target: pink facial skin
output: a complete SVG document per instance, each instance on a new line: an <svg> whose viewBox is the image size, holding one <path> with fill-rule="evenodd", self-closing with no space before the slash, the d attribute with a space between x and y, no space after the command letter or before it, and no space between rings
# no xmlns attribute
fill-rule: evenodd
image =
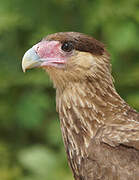
<svg viewBox="0 0 139 180"><path fill-rule="evenodd" d="M66 63L66 55L61 49L61 43L57 41L43 41L33 46L33 47L35 51L38 55L40 58L42 62L41 67L46 67L50 66L57 67L62 65Z"/></svg>

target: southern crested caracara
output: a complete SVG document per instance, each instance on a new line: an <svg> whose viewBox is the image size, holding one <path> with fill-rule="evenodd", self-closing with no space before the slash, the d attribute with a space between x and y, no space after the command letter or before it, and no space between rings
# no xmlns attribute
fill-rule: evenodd
<svg viewBox="0 0 139 180"><path fill-rule="evenodd" d="M111 72L110 57L103 44L91 37L77 32L62 32L50 35L49 35L26 52L23 58L22 65L23 71L30 68L41 67L47 71L51 78L56 89L56 107L59 114L63 138L70 166L73 172L75 180L139 180L139 114L133 109L119 96L114 87Z"/></svg>

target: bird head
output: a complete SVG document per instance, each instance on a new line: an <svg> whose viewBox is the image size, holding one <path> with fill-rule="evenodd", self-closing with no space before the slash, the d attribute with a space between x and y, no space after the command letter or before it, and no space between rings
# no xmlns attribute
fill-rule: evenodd
<svg viewBox="0 0 139 180"><path fill-rule="evenodd" d="M81 33L75 32L61 32L59 33L51 34L44 38L40 42L35 45L24 54L22 62L22 66L24 73L26 69L37 68L43 68L47 71L54 82L55 86L61 86L69 82L78 81L83 81L88 78L96 77L99 72L100 68L104 71L104 70L109 72L110 68L109 60L109 56L103 44L92 37Z"/></svg>

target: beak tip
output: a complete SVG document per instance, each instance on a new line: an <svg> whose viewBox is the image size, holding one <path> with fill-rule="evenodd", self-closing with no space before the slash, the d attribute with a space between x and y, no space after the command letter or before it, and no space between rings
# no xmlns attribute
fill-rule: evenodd
<svg viewBox="0 0 139 180"><path fill-rule="evenodd" d="M24 63L24 59L22 59L22 70L25 74L26 71L26 68Z"/></svg>
<svg viewBox="0 0 139 180"><path fill-rule="evenodd" d="M24 74L26 72L26 71L27 70L22 68Z"/></svg>

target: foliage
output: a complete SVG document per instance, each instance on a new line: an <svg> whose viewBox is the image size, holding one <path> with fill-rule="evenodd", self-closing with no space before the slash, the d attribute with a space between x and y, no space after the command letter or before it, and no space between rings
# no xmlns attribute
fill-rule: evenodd
<svg viewBox="0 0 139 180"><path fill-rule="evenodd" d="M139 110L139 95L138 91L139 87L139 27L139 0L119 0L115 1L111 0L61 0L42 0L38 1L34 0L27 1L21 0L1 0L0 5L0 37L1 41L0 46L0 158L0 179L5 180L53 180L60 179L69 180L73 179L70 171L68 167L64 149L62 141L58 116L55 112L55 91L52 86L51 82L46 74L39 70L33 70L29 73L23 74L21 67L21 60L25 51L47 34L62 31L77 31L93 35L97 39L105 43L112 57L113 73L116 82L115 84L118 91L127 102L135 108Z"/></svg>

